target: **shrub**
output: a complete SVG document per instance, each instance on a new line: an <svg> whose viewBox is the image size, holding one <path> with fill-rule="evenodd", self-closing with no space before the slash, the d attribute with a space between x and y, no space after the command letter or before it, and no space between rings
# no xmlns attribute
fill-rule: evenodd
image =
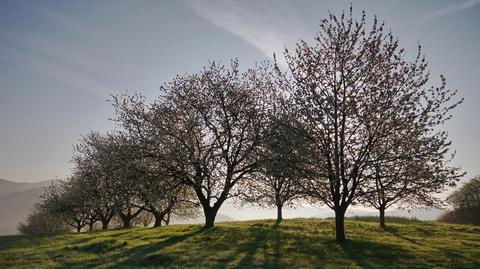
<svg viewBox="0 0 480 269"><path fill-rule="evenodd" d="M71 231L67 224L60 219L48 213L44 210L40 209L39 207L35 207L32 212L30 212L25 221L19 223L17 229L23 234L32 234L53 233L57 233Z"/></svg>

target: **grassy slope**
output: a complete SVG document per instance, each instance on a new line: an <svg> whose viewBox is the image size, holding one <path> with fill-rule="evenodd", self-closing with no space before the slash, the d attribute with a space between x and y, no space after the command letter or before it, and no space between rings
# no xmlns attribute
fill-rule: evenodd
<svg viewBox="0 0 480 269"><path fill-rule="evenodd" d="M219 223L213 230L201 231L199 225L175 225L156 229L142 228L75 234L0 237L0 268L75 268L86 267L109 268L153 267L176 268L357 268L480 268L480 227L464 225L451 225L432 222L413 222L409 224L389 224L389 231L383 231L378 228L376 223L349 219L346 224L348 242L341 246L334 243L334 229L332 220L304 219L284 220L279 226L272 220Z"/></svg>

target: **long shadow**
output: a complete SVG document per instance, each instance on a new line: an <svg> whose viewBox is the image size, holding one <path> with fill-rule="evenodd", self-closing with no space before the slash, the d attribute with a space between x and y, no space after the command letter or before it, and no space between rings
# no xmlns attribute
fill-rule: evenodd
<svg viewBox="0 0 480 269"><path fill-rule="evenodd" d="M413 267L418 268L428 268L428 265L416 258L415 254L408 250L397 246L363 240L355 240L351 239L340 245L347 257L357 264L359 266L363 268L409 268Z"/></svg>
<svg viewBox="0 0 480 269"><path fill-rule="evenodd" d="M281 252L282 240L281 233L279 230L280 221L276 221L273 227L273 234L275 242L274 245L274 260L273 264L274 268L279 268L283 267L281 260L281 256L282 256Z"/></svg>
<svg viewBox="0 0 480 269"><path fill-rule="evenodd" d="M386 227L385 230L387 232L401 239L417 245L422 245L419 243L415 240L408 237L402 235L394 228L390 227Z"/></svg>
<svg viewBox="0 0 480 269"><path fill-rule="evenodd" d="M282 268L280 261L281 256L280 251L281 240L278 229L279 229L279 222L276 222L271 228L259 227L253 226L249 228L250 232L249 238L256 238L252 241L247 243L244 247L238 249L237 253L241 253L243 248L247 250L245 255L239 262L235 268L246 268L259 267L253 264L255 255L262 247L265 251L263 256L267 257L266 250L267 243L272 239L271 236L275 240L274 245L274 255L273 268ZM268 267L268 261L264 261L264 267Z"/></svg>
<svg viewBox="0 0 480 269"><path fill-rule="evenodd" d="M276 237L275 252L275 256L279 257L271 268L295 268L298 264L291 264L290 260L286 265L280 262L285 252L287 257L292 256L293 255L305 262L302 266L307 266L313 268L324 268L326 264L326 257L327 249L335 247L335 242L329 240L325 240L325 237L321 235L314 235L310 234L306 235L299 232L286 232L284 231Z"/></svg>
<svg viewBox="0 0 480 269"><path fill-rule="evenodd" d="M152 265L161 265L170 261L158 255L152 255L152 253L156 252L188 239L205 231L203 230L197 230L195 231L180 235L171 237L165 240L152 244L143 245L126 250L110 256L106 256L102 258L89 262L81 261L83 262L70 262L66 261L58 266L58 268L89 268L113 261L121 261L112 265L111 268L121 267L126 268L131 268ZM103 245L88 246L80 249L74 249L77 251L96 253L101 256L103 252L121 248L127 246L126 242L114 245L110 247L106 247Z"/></svg>
<svg viewBox="0 0 480 269"><path fill-rule="evenodd" d="M242 259L235 268L280 268L295 268L299 264L288 264L293 261L290 256L297 255L297 258L304 260L305 258L309 260L307 263L314 268L322 268L325 264L325 251L326 245L320 244L317 238L313 238L294 232L288 232L281 227L281 222L276 222L271 226L256 230L259 232L255 235L251 233L249 238L256 238L253 242L248 243L250 248L246 255ZM255 260L254 256L260 249L262 252L262 260Z"/></svg>
<svg viewBox="0 0 480 269"><path fill-rule="evenodd" d="M52 241L56 239L65 235L70 235L72 234L58 233L54 233L50 234L37 234L19 235L15 235L1 236L0 241L0 249L7 249L22 248L27 247L33 245L37 245L45 243L49 241Z"/></svg>
<svg viewBox="0 0 480 269"><path fill-rule="evenodd" d="M200 229L192 232L177 236L172 237L163 241L157 243L144 246L140 246L119 254L120 257L113 257L114 259L127 257L128 258L119 263L115 264L112 268L119 267L130 267L150 265L154 264L157 265L163 265L168 264L172 261L168 258L160 254L151 254L157 252L165 248L169 247L202 233L206 231L204 229Z"/></svg>

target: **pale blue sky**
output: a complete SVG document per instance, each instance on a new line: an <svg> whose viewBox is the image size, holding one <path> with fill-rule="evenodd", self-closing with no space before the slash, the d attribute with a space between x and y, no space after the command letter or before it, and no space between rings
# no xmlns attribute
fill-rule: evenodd
<svg viewBox="0 0 480 269"><path fill-rule="evenodd" d="M110 93L128 90L141 92L150 97L158 96L160 85L177 74L197 71L210 60L228 60L238 56L241 66L246 67L271 56L275 50L280 55L284 45L291 48L299 38L311 41L321 19L327 16L329 10L336 13L353 5L356 14L363 8L370 19L375 13L399 38L401 44L412 56L418 41L422 44L429 60L434 82L438 83L439 73L446 75L449 86L459 90L459 95L465 98L464 104L455 111L453 120L446 126L457 152L455 164L460 165L471 176L480 174L479 155L480 149L480 92L477 88L480 82L480 0L363 1L144 1L5 1L0 2L0 178L18 181L36 181L63 177L69 174L72 145L76 143L81 134L93 129L104 131L114 126L108 119L113 111L110 103L106 102Z"/></svg>

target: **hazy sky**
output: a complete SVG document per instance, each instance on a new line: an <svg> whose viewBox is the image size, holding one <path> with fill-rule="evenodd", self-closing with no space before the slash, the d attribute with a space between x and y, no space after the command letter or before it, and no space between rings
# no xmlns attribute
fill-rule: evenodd
<svg viewBox="0 0 480 269"><path fill-rule="evenodd" d="M109 94L126 90L138 91L152 98L159 94L158 86L178 74L197 71L210 60L222 60L227 63L231 58L238 57L243 68L271 56L275 50L280 56L284 46L291 48L300 38L310 42L318 28L319 21L331 11L335 13L348 8L351 2L357 15L364 8L369 19L376 14L399 38L401 46L405 47L409 56L414 55L417 42L421 43L427 55L432 73L432 82L439 83L438 74L446 75L449 87L459 89L459 95L465 98L464 104L455 111L453 120L446 126L457 152L455 163L468 172L467 178L480 173L480 92L477 87L480 83L480 0L369 1L132 1L10 1L2 0L0 4L0 178L18 181L35 181L65 177L69 172L72 147L82 134L94 129L105 131L114 126L108 119L114 111L107 99Z"/></svg>

